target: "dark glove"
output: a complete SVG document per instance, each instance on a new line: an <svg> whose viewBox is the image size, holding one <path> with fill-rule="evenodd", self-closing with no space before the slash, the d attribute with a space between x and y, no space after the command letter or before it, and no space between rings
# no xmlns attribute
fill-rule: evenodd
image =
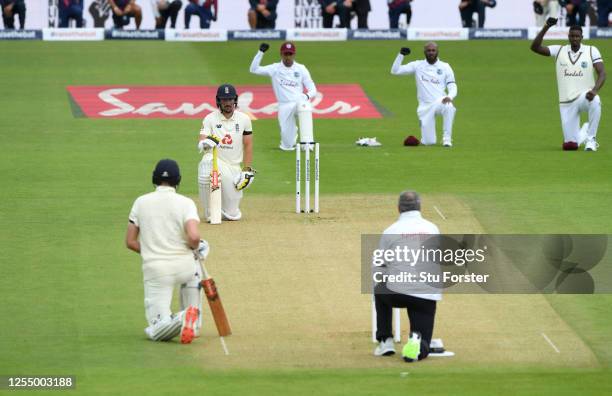
<svg viewBox="0 0 612 396"><path fill-rule="evenodd" d="M544 12L544 10L542 4L537 1L534 1L533 4L534 13L538 15L542 15Z"/></svg>
<svg viewBox="0 0 612 396"><path fill-rule="evenodd" d="M497 0L490 0L488 4L486 4L486 6L491 8L495 8L497 4L496 1Z"/></svg>
<svg viewBox="0 0 612 396"><path fill-rule="evenodd" d="M548 27L552 27L556 25L558 21L558 19L556 18L549 17L546 22L546 24Z"/></svg>
<svg viewBox="0 0 612 396"><path fill-rule="evenodd" d="M269 44L265 43L261 43L259 49L260 51L265 53L269 48Z"/></svg>
<svg viewBox="0 0 612 396"><path fill-rule="evenodd" d="M410 48L406 47L402 47L400 50L400 54L405 56L410 54L411 52Z"/></svg>

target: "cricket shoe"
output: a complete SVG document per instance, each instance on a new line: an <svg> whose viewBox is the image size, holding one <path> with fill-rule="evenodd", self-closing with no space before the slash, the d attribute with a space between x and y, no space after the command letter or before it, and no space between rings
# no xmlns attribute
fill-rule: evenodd
<svg viewBox="0 0 612 396"><path fill-rule="evenodd" d="M443 139L443 147L452 147L452 143L451 139Z"/></svg>
<svg viewBox="0 0 612 396"><path fill-rule="evenodd" d="M188 344L192 342L195 336L195 327L197 324L198 319L199 311L195 306L189 306L186 310L183 316L182 328L181 333L180 342L183 344Z"/></svg>
<svg viewBox="0 0 612 396"><path fill-rule="evenodd" d="M293 146L289 148L285 147L281 144L280 146L279 144L279 149L283 151L293 151L295 150L295 146Z"/></svg>
<svg viewBox="0 0 612 396"><path fill-rule="evenodd" d="M402 350L402 356L405 362L412 362L419 359L418 358L420 354L421 338L420 333L416 332L411 332L408 341L404 346Z"/></svg>
<svg viewBox="0 0 612 396"><path fill-rule="evenodd" d="M390 337L378 343L380 344L375 348L374 352L374 356L389 356L395 354L395 349L394 342L392 337Z"/></svg>
<svg viewBox="0 0 612 396"><path fill-rule="evenodd" d="M586 143L585 144L585 151L597 151L599 144L595 141L597 140L590 138L592 139L587 139Z"/></svg>

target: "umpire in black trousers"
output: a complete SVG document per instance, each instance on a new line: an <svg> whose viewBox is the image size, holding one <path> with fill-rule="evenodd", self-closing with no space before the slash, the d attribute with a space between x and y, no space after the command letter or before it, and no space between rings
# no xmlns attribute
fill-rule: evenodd
<svg viewBox="0 0 612 396"><path fill-rule="evenodd" d="M437 301L441 300L441 288L435 286L417 282L413 283L393 281L376 283L374 291L377 327L376 337L379 344L374 352L376 356L390 355L395 353L392 330L392 308L406 308L410 323L410 331L421 333L420 361L429 355L429 347L433 333ZM384 231L380 241L379 250L391 250L395 251L398 246L402 248L417 249L424 245L431 247L435 246L437 238L432 236L440 234L437 226L422 217L420 211L421 205L419 195L413 191L403 191L399 197L398 208L400 214L399 219ZM402 262L385 262L379 266L374 262L374 271L380 270L387 275L396 275L404 273L411 273L418 274L423 271L435 274L439 269L439 265L419 262L412 265Z"/></svg>

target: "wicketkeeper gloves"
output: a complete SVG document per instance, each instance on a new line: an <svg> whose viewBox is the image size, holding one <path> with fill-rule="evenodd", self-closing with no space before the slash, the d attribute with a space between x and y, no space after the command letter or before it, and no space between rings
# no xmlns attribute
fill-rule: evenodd
<svg viewBox="0 0 612 396"><path fill-rule="evenodd" d="M410 54L411 52L410 48L406 47L402 47L400 50L400 54L405 56Z"/></svg>
<svg viewBox="0 0 612 396"><path fill-rule="evenodd" d="M269 48L269 45L266 43L261 43L259 49L260 51L265 53Z"/></svg>

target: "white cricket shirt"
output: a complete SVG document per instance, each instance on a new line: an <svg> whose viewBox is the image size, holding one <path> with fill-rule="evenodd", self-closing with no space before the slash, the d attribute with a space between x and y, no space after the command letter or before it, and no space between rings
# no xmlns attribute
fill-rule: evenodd
<svg viewBox="0 0 612 396"><path fill-rule="evenodd" d="M253 132L251 119L246 114L236 110L229 119L224 116L220 110L215 110L204 118L202 127L200 131L200 135L209 135L213 134L221 139L221 141L218 147L219 159L231 165L240 166L243 160L243 136L244 132Z"/></svg>
<svg viewBox="0 0 612 396"><path fill-rule="evenodd" d="M558 45L548 46L551 57L555 57L556 67L556 71L560 103L568 103L572 102L582 94L590 90L595 86L594 69L594 63L603 62L599 50L593 46L583 45L575 52L571 50L571 45L560 46Z"/></svg>
<svg viewBox="0 0 612 396"><path fill-rule="evenodd" d="M262 75L271 77L272 85L276 98L279 103L296 102L300 102L305 99L303 92L305 87L309 98L313 98L317 92L316 87L307 68L305 66L294 61L291 67L287 67L281 62L272 64L265 66L260 66L264 52L258 51L254 58L250 67L250 72L254 74Z"/></svg>
<svg viewBox="0 0 612 396"><path fill-rule="evenodd" d="M141 196L135 201L129 215L129 221L139 228L139 239L143 264L143 272L145 280L181 272L188 268L193 268L194 257L191 249L188 245L184 225L189 220L196 220L200 222L195 203L190 199L177 193L173 187L167 186L158 186L155 191Z"/></svg>
<svg viewBox="0 0 612 396"><path fill-rule="evenodd" d="M414 74L417 88L417 98L419 102L425 104L434 102L442 98L447 96L454 100L457 94L457 87L453 71L449 64L438 59L433 65L424 60L413 61L405 65L401 65L404 56L399 54L396 58L392 66L391 73L395 75L407 75Z"/></svg>

